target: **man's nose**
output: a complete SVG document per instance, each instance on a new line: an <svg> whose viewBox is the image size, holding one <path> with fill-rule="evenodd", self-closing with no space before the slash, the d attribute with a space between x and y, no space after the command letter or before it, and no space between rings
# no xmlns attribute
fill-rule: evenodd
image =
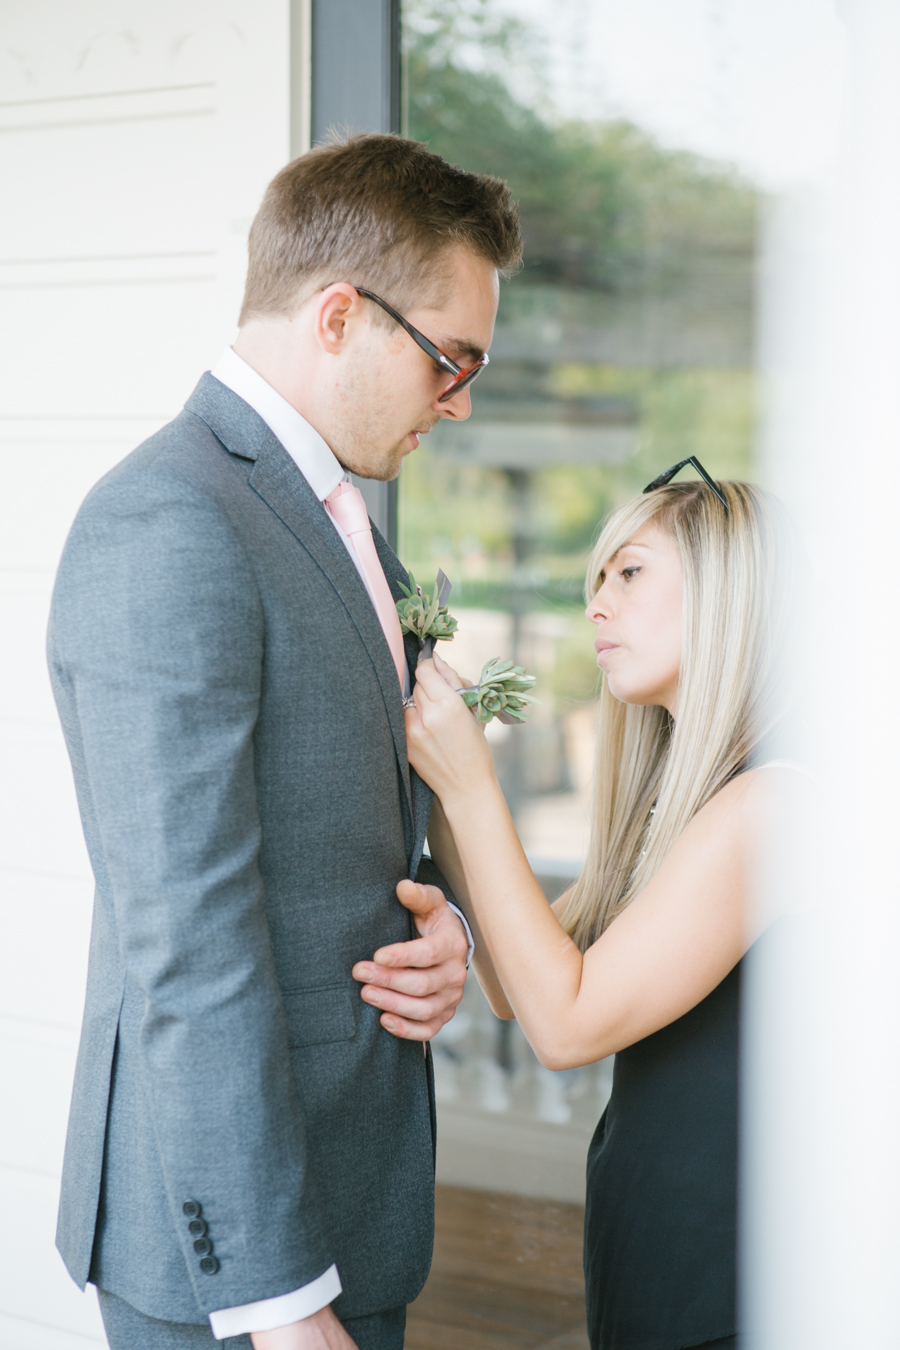
<svg viewBox="0 0 900 1350"><path fill-rule="evenodd" d="M443 417L448 417L454 420L467 420L471 414L471 398L470 389L466 387L455 394L444 403L437 402L437 407Z"/></svg>

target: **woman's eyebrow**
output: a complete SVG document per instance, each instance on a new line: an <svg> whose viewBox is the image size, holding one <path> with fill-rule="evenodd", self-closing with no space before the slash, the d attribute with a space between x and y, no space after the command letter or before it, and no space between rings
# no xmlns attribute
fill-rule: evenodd
<svg viewBox="0 0 900 1350"><path fill-rule="evenodd" d="M619 548L608 560L609 564L613 563L620 553L629 548L651 549L652 546L638 541L628 541L619 547Z"/></svg>

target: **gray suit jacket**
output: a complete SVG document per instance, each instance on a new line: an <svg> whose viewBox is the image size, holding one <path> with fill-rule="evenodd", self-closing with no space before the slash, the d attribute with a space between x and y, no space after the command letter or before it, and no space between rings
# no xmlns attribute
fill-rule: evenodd
<svg viewBox="0 0 900 1350"><path fill-rule="evenodd" d="M410 935L409 916L394 897L397 880L417 874L431 802L430 792L408 767L400 690L388 645L360 577L322 506L289 455L254 410L207 373L178 417L124 460L90 492L74 524L59 567L49 631L50 668L97 885L85 1014L65 1156L57 1246L76 1282L89 1278L155 1318L202 1323L209 1312L301 1288L337 1262L345 1290L335 1307L342 1317L365 1314L413 1300L430 1269L433 1223L433 1097L423 1048L387 1035L349 975L353 962ZM395 595L404 569L378 533L377 547Z"/></svg>

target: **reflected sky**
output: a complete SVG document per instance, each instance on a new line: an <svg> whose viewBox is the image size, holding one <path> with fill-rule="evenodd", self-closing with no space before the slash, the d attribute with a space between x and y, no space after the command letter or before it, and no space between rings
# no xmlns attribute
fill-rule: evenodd
<svg viewBox="0 0 900 1350"><path fill-rule="evenodd" d="M652 132L662 143L734 162L742 172L765 188L777 189L817 177L828 164L837 139L843 49L839 0L684 0L552 0L495 0L495 4L540 30L540 64L553 102L565 116L591 119L624 116Z"/></svg>

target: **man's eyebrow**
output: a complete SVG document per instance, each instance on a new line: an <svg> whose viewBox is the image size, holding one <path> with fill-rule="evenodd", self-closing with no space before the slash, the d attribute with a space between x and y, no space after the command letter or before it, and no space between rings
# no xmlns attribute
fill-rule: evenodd
<svg viewBox="0 0 900 1350"><path fill-rule="evenodd" d="M445 337L437 344L444 353L453 357L470 357L472 365L478 362L484 357L484 349L471 339Z"/></svg>

